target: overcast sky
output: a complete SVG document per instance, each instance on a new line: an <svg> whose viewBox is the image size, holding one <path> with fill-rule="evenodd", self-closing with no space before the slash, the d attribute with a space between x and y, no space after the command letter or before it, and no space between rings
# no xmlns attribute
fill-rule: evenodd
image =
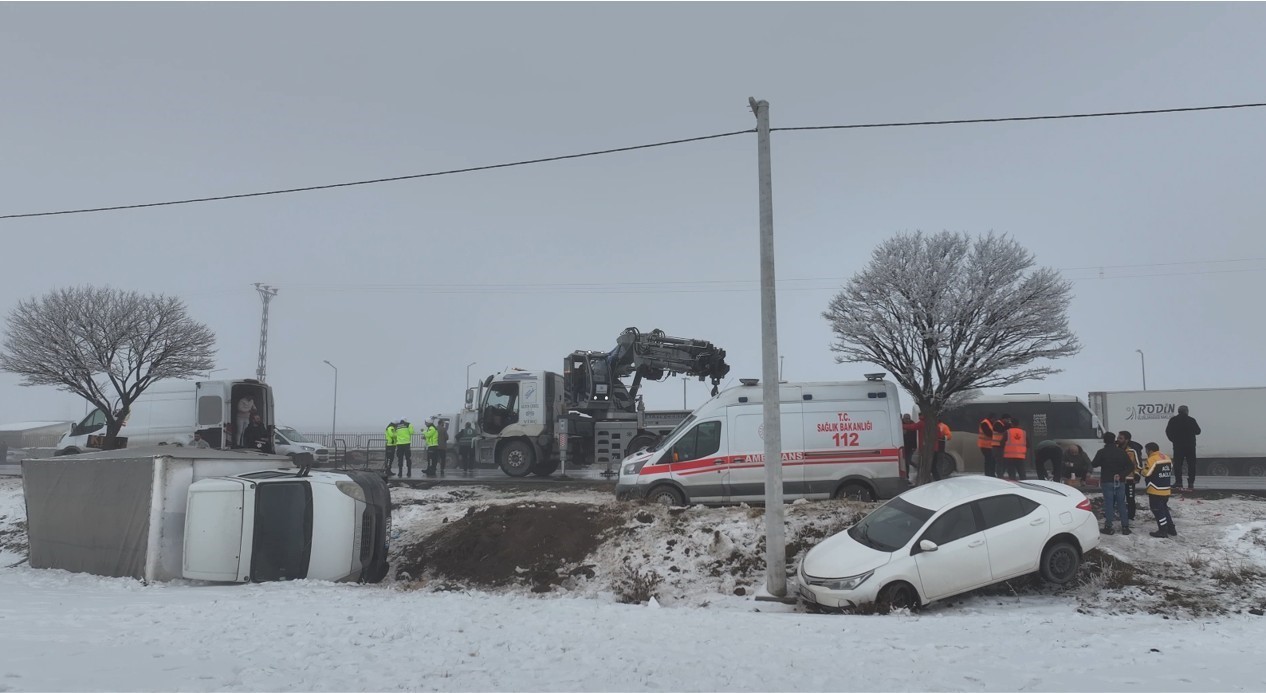
<svg viewBox="0 0 1266 693"><path fill-rule="evenodd" d="M1175 107L1264 101L1266 6L1259 4L550 4L21 4L0 4L0 215L201 197L461 168L752 128L748 96L769 100L774 127ZM607 350L627 325L711 341L727 349L735 378L760 376L756 139L746 136L534 166L317 192L139 210L0 221L0 310L58 287L84 283L177 295L218 335L218 377L255 377L260 315L254 281L274 284L267 368L279 422L321 432L330 426L334 363L339 369L339 429L374 430L402 415L414 421L460 407L469 362L472 380L507 367L556 370L574 349ZM788 380L856 379L874 366L835 364L822 311L835 290L893 233L920 229L1007 233L1076 282L1070 320L1085 346L1058 377L1010 389L1064 393L1139 388L1141 348L1150 389L1266 385L1260 299L1265 260L1266 108L1206 113L992 125L774 133L773 160L780 349ZM14 376L0 373L0 422L81 418L83 403L50 388L21 388ZM681 380L646 386L650 408L681 407ZM690 381L689 407L706 399L707 385Z"/></svg>

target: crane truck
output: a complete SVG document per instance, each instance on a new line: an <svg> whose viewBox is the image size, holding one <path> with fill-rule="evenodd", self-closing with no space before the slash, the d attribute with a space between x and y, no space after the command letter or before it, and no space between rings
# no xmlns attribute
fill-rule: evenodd
<svg viewBox="0 0 1266 693"><path fill-rule="evenodd" d="M568 464L616 466L626 455L654 444L691 413L685 410L645 411L639 392L644 381L659 381L678 374L711 382L713 396L731 367L725 361L725 351L706 341L668 336L661 330L642 332L630 326L618 336L615 348L609 351L576 350L564 358L562 372L512 369L489 376L466 392L464 409L449 429L455 433L468 421L474 421L476 465L496 465L509 476L550 475L558 469L564 448ZM633 381L627 386L623 380L631 376Z"/></svg>

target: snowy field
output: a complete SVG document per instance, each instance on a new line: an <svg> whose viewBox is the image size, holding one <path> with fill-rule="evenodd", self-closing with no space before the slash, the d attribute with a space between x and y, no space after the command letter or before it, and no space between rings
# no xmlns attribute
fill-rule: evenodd
<svg viewBox="0 0 1266 693"><path fill-rule="evenodd" d="M362 586L307 582L220 586L181 582L157 585L15 566L25 555L21 480L0 478L0 690L1103 690L1107 691L1266 690L1266 669L1256 660L1265 634L1266 502L1238 498L1173 501L1180 537L1176 542L1135 535L1104 537L1105 556L1094 557L1081 585L1060 591L1023 582L992 588L917 612L877 616L819 615L750 598L762 578L762 512L752 508L694 508L683 510L620 504L599 492L504 492L483 488L394 489L396 573L384 585ZM822 502L788 506L788 545L797 553L864 510L866 506ZM629 575L660 575L653 601L627 605ZM565 522L584 515L597 530L568 534ZM528 548L514 523L528 524L543 543ZM554 555L536 559L552 541L568 544ZM1146 530L1151 518L1141 509L1137 528Z"/></svg>

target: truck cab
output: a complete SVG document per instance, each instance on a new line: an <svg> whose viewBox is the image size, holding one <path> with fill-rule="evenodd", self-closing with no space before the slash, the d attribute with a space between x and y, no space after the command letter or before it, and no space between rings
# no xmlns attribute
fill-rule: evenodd
<svg viewBox="0 0 1266 693"><path fill-rule="evenodd" d="M189 485L184 533L183 578L219 582L250 582L309 579L349 582L379 582L388 574L387 554L390 525L390 500L383 478L370 472L327 472L279 469L204 479Z"/></svg>

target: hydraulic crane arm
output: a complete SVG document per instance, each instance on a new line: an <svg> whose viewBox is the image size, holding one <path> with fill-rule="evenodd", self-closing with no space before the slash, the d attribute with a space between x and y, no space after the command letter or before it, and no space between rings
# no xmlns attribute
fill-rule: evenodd
<svg viewBox="0 0 1266 693"><path fill-rule="evenodd" d="M634 380L629 392L630 398L635 399L642 379L658 381L670 376L679 374L696 377L702 382L710 379L713 385L712 394L716 395L721 381L731 368L725 361L725 351L709 342L701 340L672 337L657 329L647 333L642 333L634 327L625 329L618 337L616 348L607 355L612 375L618 378L634 373Z"/></svg>

